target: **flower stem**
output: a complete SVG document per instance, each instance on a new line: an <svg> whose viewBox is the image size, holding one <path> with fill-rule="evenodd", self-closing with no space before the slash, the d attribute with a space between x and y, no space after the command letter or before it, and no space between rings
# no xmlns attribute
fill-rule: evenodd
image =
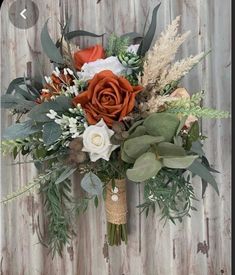
<svg viewBox="0 0 235 275"><path fill-rule="evenodd" d="M124 244L127 244L127 226L126 224L122 224L118 225L119 224L113 224L108 222L107 225L108 242L110 246L114 246L114 245L118 246L121 245L122 241L126 243Z"/></svg>

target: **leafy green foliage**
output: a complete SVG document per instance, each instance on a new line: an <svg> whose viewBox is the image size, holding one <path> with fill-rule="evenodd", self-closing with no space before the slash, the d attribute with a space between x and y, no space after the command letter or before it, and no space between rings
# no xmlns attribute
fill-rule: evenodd
<svg viewBox="0 0 235 275"><path fill-rule="evenodd" d="M197 106L196 107L184 109L185 108L178 108L170 109L169 112L182 114L183 116L193 115L199 118L201 117L212 118L218 118L216 119L226 118L230 117L230 113L226 111L221 111L209 108Z"/></svg>
<svg viewBox="0 0 235 275"><path fill-rule="evenodd" d="M162 163L157 159L155 154L151 152L147 152L143 154L136 160L134 165L132 169L128 169L127 172L127 178L135 182L142 182L154 176L159 172L162 167Z"/></svg>
<svg viewBox="0 0 235 275"><path fill-rule="evenodd" d="M3 155L14 154L14 157L16 157L19 152L29 151L27 146L29 142L29 139L17 139L15 140L3 140L1 143L1 153L2 151Z"/></svg>
<svg viewBox="0 0 235 275"><path fill-rule="evenodd" d="M108 161L101 159L91 164L87 164L87 172L91 171L92 172L99 177L100 180L105 184L107 184L110 180L115 179L122 179L126 177L126 170L131 166L128 164L123 162L120 155L120 152L116 151L114 151L111 155L110 159Z"/></svg>
<svg viewBox="0 0 235 275"><path fill-rule="evenodd" d="M14 124L5 129L4 133L3 134L3 138L6 139L11 140L22 139L26 138L31 135L40 131L41 131L41 129L40 125L35 125L35 123L31 120L27 120L27 121L19 123Z"/></svg>
<svg viewBox="0 0 235 275"><path fill-rule="evenodd" d="M77 167L74 168L74 167L69 166L67 167L63 169L62 168L62 173L60 173L59 177L56 179L55 184L59 184L63 182L69 178L77 169Z"/></svg>
<svg viewBox="0 0 235 275"><path fill-rule="evenodd" d="M204 97L204 91L200 91L202 92L196 93L190 98L180 98L179 100L175 100L167 102L167 111L171 113L182 114L180 115L186 116L193 115L199 118L199 117L216 118L227 118L230 116L229 112L221 111L205 107L203 107L199 106L201 101Z"/></svg>
<svg viewBox="0 0 235 275"><path fill-rule="evenodd" d="M10 83L7 89L6 94L11 94L14 90L16 86L21 85L25 83L25 78L23 77L20 77L13 79Z"/></svg>
<svg viewBox="0 0 235 275"><path fill-rule="evenodd" d="M36 180L24 186L15 192L12 193L8 195L0 201L0 203L6 204L18 198L27 193L37 190L40 186L38 181Z"/></svg>
<svg viewBox="0 0 235 275"><path fill-rule="evenodd" d="M25 97L20 94L13 95L11 94L6 94L1 96L1 107L3 108L10 109L14 109L18 111L19 112L25 112L32 109L32 107L36 105L36 102L34 101L30 101L25 99Z"/></svg>
<svg viewBox="0 0 235 275"><path fill-rule="evenodd" d="M179 157L184 156L186 155L185 150L181 147L183 146L179 146L172 143L166 142L162 142L157 145L157 151L159 156L162 157L168 156L173 157Z"/></svg>
<svg viewBox="0 0 235 275"><path fill-rule="evenodd" d="M177 169L184 169L190 166L194 161L194 160L198 158L198 156L196 155L188 155L188 156L170 157L163 157L163 164L165 167Z"/></svg>
<svg viewBox="0 0 235 275"><path fill-rule="evenodd" d="M43 127L43 140L45 144L46 145L48 146L52 144L58 140L62 134L62 130L59 124L58 124L53 121L47 123L45 123Z"/></svg>
<svg viewBox="0 0 235 275"><path fill-rule="evenodd" d="M124 142L124 144L123 149L128 156L133 159L135 159L139 157L144 153L150 149L151 145L156 144L160 142L164 141L164 139L162 136L158 136L142 135L142 136L131 138Z"/></svg>
<svg viewBox="0 0 235 275"><path fill-rule="evenodd" d="M186 139L185 149L189 151L192 146L192 143L197 141L199 139L200 135L200 131L198 121L195 121L192 125L189 131L188 132Z"/></svg>
<svg viewBox="0 0 235 275"><path fill-rule="evenodd" d="M106 55L109 57L110 56L117 56L122 53L125 52L129 44L129 38L127 37L119 37L113 33L109 36L108 43L106 51Z"/></svg>
<svg viewBox="0 0 235 275"><path fill-rule="evenodd" d="M160 6L160 4L158 4L154 9L152 15L152 17L150 25L148 30L141 43L137 52L138 55L143 56L144 56L149 49L150 47L155 34L156 29L156 25L157 13Z"/></svg>
<svg viewBox="0 0 235 275"><path fill-rule="evenodd" d="M57 48L55 44L52 40L49 34L48 29L48 25L47 27L48 21L50 19L48 19L45 24L42 30L41 35L41 44L44 51L50 59L52 61L58 64L63 64L64 62L64 61L59 49Z"/></svg>
<svg viewBox="0 0 235 275"><path fill-rule="evenodd" d="M142 211L146 211L147 216L151 208L155 213L156 204L160 210L162 215L162 219L170 219L174 224L176 219L181 222L184 216L190 216L189 212L196 209L192 205L192 200L196 199L193 188L190 182L190 176L185 175L185 170L178 170L163 168L158 174L158 175L146 181L144 188L144 198L145 202L138 206Z"/></svg>
<svg viewBox="0 0 235 275"><path fill-rule="evenodd" d="M46 215L48 219L48 243L49 247L52 252L52 256L54 257L56 252L61 256L62 256L63 247L68 243L71 238L72 234L70 227L71 222L69 218L67 206L71 199L71 194L70 181L66 180L59 184L55 184L55 178L57 178L57 173L53 173L48 181L43 186L41 190L44 200L44 207ZM53 180L53 175L55 177Z"/></svg>
<svg viewBox="0 0 235 275"><path fill-rule="evenodd" d="M51 120L47 115L51 109L57 112L59 115L67 111L68 111L69 108L72 107L72 100L69 98L65 96L60 96L55 99L55 100L36 105L29 113L28 116L34 121L39 122L43 122L43 123L51 121Z"/></svg>
<svg viewBox="0 0 235 275"><path fill-rule="evenodd" d="M97 37L95 38L101 37L105 34L98 35L87 31L81 30L75 30L77 31L72 31L65 34L64 37L69 40L70 40L76 37L82 36Z"/></svg>
<svg viewBox="0 0 235 275"><path fill-rule="evenodd" d="M197 175L203 179L206 182L212 185L212 186L215 190L218 195L219 195L219 191L217 183L215 179L211 173L209 172L208 168L201 163L200 160L195 160L187 169L193 173L193 174Z"/></svg>
<svg viewBox="0 0 235 275"><path fill-rule="evenodd" d="M35 87L31 86L32 79L21 77L20 77L13 80L12 80L7 89L6 94L5 94L1 96L1 107L4 108L8 109L12 109L13 113L26 113L33 108L36 104L36 99L39 97L40 93Z"/></svg>
<svg viewBox="0 0 235 275"><path fill-rule="evenodd" d="M88 193L93 196L101 195L103 190L102 188L103 184L101 180L95 174L91 172L85 174L81 182L81 187Z"/></svg>
<svg viewBox="0 0 235 275"><path fill-rule="evenodd" d="M178 139L183 139L178 135L185 121L185 118L182 119L183 123L174 115L167 113L154 113L144 120L136 122L129 130L129 137L124 142L121 147L121 156L123 161L129 163L134 163L133 168L127 170L127 176L131 181L141 182L147 180L156 175L161 169L163 167L178 169L184 169L191 165L198 156L196 155L188 155L188 154L183 147L183 143ZM169 141L175 142L173 144ZM146 132L151 135L145 134Z"/></svg>
<svg viewBox="0 0 235 275"><path fill-rule="evenodd" d="M153 113L146 118L143 124L146 128L147 132L151 135L156 136L163 136L165 139L165 141L172 141L173 137L174 137L179 125L180 121L177 117L176 115L168 113Z"/></svg>
<svg viewBox="0 0 235 275"><path fill-rule="evenodd" d="M121 38L125 38L128 37L129 41L130 39L131 44L137 44L136 40L137 41L138 40L142 40L143 38L144 37L140 34L135 32L128 32L130 33L126 33L122 35L121 34Z"/></svg>

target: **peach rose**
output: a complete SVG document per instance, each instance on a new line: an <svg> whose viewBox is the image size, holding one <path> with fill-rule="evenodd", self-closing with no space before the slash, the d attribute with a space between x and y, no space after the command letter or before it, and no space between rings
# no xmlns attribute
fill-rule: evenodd
<svg viewBox="0 0 235 275"><path fill-rule="evenodd" d="M190 95L189 94L185 88L178 88L172 93L171 93L170 97L185 98L186 98L190 99ZM190 128L193 123L197 121L198 121L197 117L193 116L194 115L189 115L186 121L185 120L185 124L184 127L188 129L189 128Z"/></svg>
<svg viewBox="0 0 235 275"><path fill-rule="evenodd" d="M105 52L102 46L100 45L96 45L82 50L80 50L74 53L74 57L75 65L76 69L81 70L81 67L86 63L98 60L99 59L103 59L105 56Z"/></svg>
<svg viewBox="0 0 235 275"><path fill-rule="evenodd" d="M177 88L175 91L170 94L170 97L187 98L190 98L190 96L186 89L184 88Z"/></svg>
<svg viewBox="0 0 235 275"><path fill-rule="evenodd" d="M73 99L74 105L81 104L84 109L86 113L86 117L89 124L95 124L103 118L105 122L108 126L112 126L114 121L120 121L132 111L134 107L135 103L135 95L143 90L143 86L131 86L128 80L123 77L119 77L115 75L111 70L105 70L101 72L96 74L92 80L91 79L88 86L88 90L82 93Z"/></svg>

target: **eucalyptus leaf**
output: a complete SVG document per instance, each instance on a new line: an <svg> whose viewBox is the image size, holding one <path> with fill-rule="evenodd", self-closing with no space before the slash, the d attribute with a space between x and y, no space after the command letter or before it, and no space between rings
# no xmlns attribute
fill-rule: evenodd
<svg viewBox="0 0 235 275"><path fill-rule="evenodd" d="M75 30L77 31L72 31L65 34L64 37L69 40L70 40L76 37L83 36L97 37L101 37L105 34L98 35L91 32L86 31L82 30Z"/></svg>
<svg viewBox="0 0 235 275"><path fill-rule="evenodd" d="M6 94L8 94L12 93L12 92L15 88L15 86L19 85L24 83L25 81L24 77L21 77L17 78L11 81L7 89Z"/></svg>
<svg viewBox="0 0 235 275"><path fill-rule="evenodd" d="M48 146L52 144L58 140L61 136L62 135L62 131L60 125L59 125L53 121L50 122L46 123L45 123L43 127L43 140L45 144L46 145Z"/></svg>
<svg viewBox="0 0 235 275"><path fill-rule="evenodd" d="M141 43L139 48L137 52L138 55L144 56L149 49L153 40L155 33L157 24L156 21L157 17L157 13L161 3L155 7L153 11L152 16L151 22L148 30Z"/></svg>
<svg viewBox="0 0 235 275"><path fill-rule="evenodd" d="M45 102L41 104L37 104L29 113L28 116L33 120L39 122L47 122L52 120L48 117L47 118L47 113L49 113L50 108L60 114L67 111L72 105L72 101L70 98L63 96L59 96L61 97L58 97L54 100L53 101Z"/></svg>
<svg viewBox="0 0 235 275"><path fill-rule="evenodd" d="M162 165L160 161L158 160L157 159L155 154L151 152L147 152L142 155L136 160L134 165L132 169L128 169L127 172L127 178L135 182L142 182L154 176L159 172L162 167Z"/></svg>
<svg viewBox="0 0 235 275"><path fill-rule="evenodd" d="M12 125L5 130L3 134L3 139L13 140L18 139L23 139L29 136L30 135L38 132L42 130L41 129L39 126L35 126L35 125L32 120L29 120L21 123L17 123Z"/></svg>
<svg viewBox="0 0 235 275"><path fill-rule="evenodd" d="M132 134L136 128L137 127L143 123L144 122L143 118L142 120L139 120L134 123L130 128L128 131L130 135L131 134Z"/></svg>
<svg viewBox="0 0 235 275"><path fill-rule="evenodd" d="M81 181L81 186L85 191L91 195L95 195L97 196L102 194L103 188L102 189L103 184L99 177L94 174L95 173L90 172L88 174L87 172Z"/></svg>
<svg viewBox="0 0 235 275"><path fill-rule="evenodd" d="M197 175L202 178L205 182L207 182L212 185L213 189L214 188L218 195L219 195L219 191L217 183L215 179L211 173L209 171L199 160L196 160L186 169L192 172L193 174Z"/></svg>
<svg viewBox="0 0 235 275"><path fill-rule="evenodd" d="M208 186L208 184L204 179L200 180L202 181L202 198L203 198L206 190Z"/></svg>
<svg viewBox="0 0 235 275"><path fill-rule="evenodd" d="M33 101L25 100L23 96L18 96L10 94L4 94L6 95L2 95L1 100L1 106L2 108L11 109L16 109L20 111L29 110L31 110L37 104Z"/></svg>
<svg viewBox="0 0 235 275"><path fill-rule="evenodd" d="M41 44L44 51L50 59L51 60L56 63L61 64L65 63L59 49L56 46L52 40L49 34L48 30L48 26L47 26L49 18L44 25L44 26L41 33Z"/></svg>
<svg viewBox="0 0 235 275"><path fill-rule="evenodd" d="M136 127L135 130L131 133L133 134L130 134L128 138L132 138L142 136L146 134L147 134L146 128L142 125L140 125Z"/></svg>
<svg viewBox="0 0 235 275"><path fill-rule="evenodd" d="M183 141L182 137L178 135L179 136L176 136L173 138L174 144L182 147L183 145Z"/></svg>
<svg viewBox="0 0 235 275"><path fill-rule="evenodd" d="M135 161L135 159L128 156L123 149L122 147L121 152L121 158L124 162L129 163L134 163Z"/></svg>
<svg viewBox="0 0 235 275"><path fill-rule="evenodd" d="M211 167L208 160L204 154L201 158L202 160L202 164L211 172L216 173L220 173L220 172L216 170Z"/></svg>
<svg viewBox="0 0 235 275"><path fill-rule="evenodd" d="M194 152L195 153L201 157L206 155L205 154L202 148L202 145L200 141L196 141L191 143L193 144L192 145L190 151Z"/></svg>
<svg viewBox="0 0 235 275"><path fill-rule="evenodd" d="M68 110L72 105L72 99L68 97L64 96L59 96L58 98L57 96L54 102L57 104L58 107L57 109L59 112L63 112Z"/></svg>
<svg viewBox="0 0 235 275"><path fill-rule="evenodd" d="M135 159L137 158L147 151L150 147L150 145L159 143L160 142L164 141L164 138L161 136L156 137L148 135L144 135L142 136L129 139L124 142L123 149L128 156Z"/></svg>
<svg viewBox="0 0 235 275"><path fill-rule="evenodd" d="M34 101L36 100L38 96L37 96L34 94L32 94L28 91L27 86L23 85L19 86L16 86L15 89L16 96L18 94L19 96L19 93L22 97L23 95L23 98L30 101Z"/></svg>
<svg viewBox="0 0 235 275"><path fill-rule="evenodd" d="M171 142L173 138L176 134L180 122L177 116L178 115L167 113L153 113L144 120L143 126L145 126L147 131L149 135L156 136L163 136L165 139L165 141Z"/></svg>
<svg viewBox="0 0 235 275"><path fill-rule="evenodd" d="M40 94L39 90L43 89L41 88L43 88L41 83L34 83L35 86L37 86L37 88L28 84L26 85L27 89L32 93L30 94L36 95L34 96L38 98L40 95ZM36 89L40 89L38 90ZM44 82L44 79L43 80Z"/></svg>
<svg viewBox="0 0 235 275"><path fill-rule="evenodd" d="M50 109L52 109L56 111L57 105L54 101L50 101L52 102L44 102L46 103L36 105L29 113L28 116L29 117L33 120L37 122L43 122L43 123L51 121L51 119L45 114L48 114Z"/></svg>
<svg viewBox="0 0 235 275"><path fill-rule="evenodd" d="M163 160L163 165L166 167L176 169L184 169L190 166L195 160L199 156L192 155L191 156L173 157L164 157Z"/></svg>
<svg viewBox="0 0 235 275"><path fill-rule="evenodd" d="M186 154L186 153L183 147L179 146L176 145L168 142L160 142L156 147L157 152L160 157L164 157L166 156L170 157L181 156L185 156Z"/></svg>
<svg viewBox="0 0 235 275"><path fill-rule="evenodd" d="M136 40L140 40L141 39L142 41L143 37L141 34L134 32L128 32L130 33L126 33L122 35L121 34L121 38L129 38L129 40L134 42L134 44Z"/></svg>
<svg viewBox="0 0 235 275"><path fill-rule="evenodd" d="M60 175L55 182L55 184L59 184L61 183L71 176L77 169L77 166L76 168L72 167L67 167Z"/></svg>

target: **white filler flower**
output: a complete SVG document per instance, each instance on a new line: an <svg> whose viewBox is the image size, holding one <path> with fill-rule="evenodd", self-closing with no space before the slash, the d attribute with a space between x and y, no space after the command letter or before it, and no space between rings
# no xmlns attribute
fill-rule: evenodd
<svg viewBox="0 0 235 275"><path fill-rule="evenodd" d="M82 71L77 73L80 79L85 81L93 78L95 74L100 72L104 70L111 70L114 74L118 75L122 75L121 74L125 68L119 61L117 57L113 56L112 56L105 59L100 59L92 62L86 63L82 66L81 70Z"/></svg>
<svg viewBox="0 0 235 275"><path fill-rule="evenodd" d="M90 157L90 160L94 162L101 158L106 160L108 161L110 157L112 151L116 149L120 145L115 145L111 144L110 139L114 133L114 131L108 128L102 118L96 125L92 125L87 127L83 134L83 147L82 151L88 152Z"/></svg>
<svg viewBox="0 0 235 275"><path fill-rule="evenodd" d="M133 44L135 45L131 45L127 48L127 52L131 52L136 54L140 45L141 44Z"/></svg>

